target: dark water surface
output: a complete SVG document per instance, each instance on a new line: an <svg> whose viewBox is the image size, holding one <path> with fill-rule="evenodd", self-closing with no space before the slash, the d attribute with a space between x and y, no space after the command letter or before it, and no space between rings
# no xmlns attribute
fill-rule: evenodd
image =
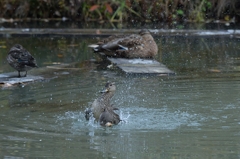
<svg viewBox="0 0 240 159"><path fill-rule="evenodd" d="M151 159L160 158L214 158L218 159L233 158L240 158L240 119L239 115L240 93L240 66L240 42L238 38L220 37L190 37L186 36L170 37L154 36L159 47L159 55L156 59L169 67L172 70L176 72L176 76L168 76L126 75L116 68L108 69L106 63L102 61L87 48L87 44L97 42L94 37L54 36L40 36L20 37L6 37L0 39L0 72L10 72L14 70L5 62L6 55L11 46L16 43L20 43L34 55L40 68L32 70L28 74L44 76L46 80L36 82L25 85L4 88L0 89L0 158L115 158L127 158L132 159L147 158ZM91 121L86 121L84 117L84 111L99 94L107 81L116 81L117 90L112 103L120 109L119 113L124 122L111 128L104 128ZM70 65L57 70L59 63Z"/></svg>

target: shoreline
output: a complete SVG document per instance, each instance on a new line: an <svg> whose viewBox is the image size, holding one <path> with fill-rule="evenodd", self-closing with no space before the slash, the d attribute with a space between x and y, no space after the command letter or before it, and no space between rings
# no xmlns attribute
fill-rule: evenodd
<svg viewBox="0 0 240 159"><path fill-rule="evenodd" d="M62 28L58 29L54 28L0 28L0 36L4 36L8 35L15 36L15 35L22 36L43 35L47 36L51 35L70 36L95 36L99 37L112 35L115 34L125 34L136 33L140 31L140 29L72 29ZM153 36L209 36L220 36L231 37L235 37L239 38L240 34L240 29L236 29L216 30L204 30L190 29L192 30L186 29L149 29Z"/></svg>

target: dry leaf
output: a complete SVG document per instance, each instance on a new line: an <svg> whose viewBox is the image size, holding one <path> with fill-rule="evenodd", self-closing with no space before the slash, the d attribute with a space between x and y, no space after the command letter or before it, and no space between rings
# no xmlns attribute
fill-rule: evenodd
<svg viewBox="0 0 240 159"><path fill-rule="evenodd" d="M88 10L90 11L93 11L99 8L99 5L95 5L91 6L92 7Z"/></svg>
<svg viewBox="0 0 240 159"><path fill-rule="evenodd" d="M111 8L110 4L106 3L105 6L106 6L106 10L110 13L114 12L113 11L112 6Z"/></svg>

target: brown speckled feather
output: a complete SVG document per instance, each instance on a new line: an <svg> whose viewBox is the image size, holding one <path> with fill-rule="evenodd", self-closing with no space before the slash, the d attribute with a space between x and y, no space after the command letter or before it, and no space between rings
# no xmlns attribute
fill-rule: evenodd
<svg viewBox="0 0 240 159"><path fill-rule="evenodd" d="M107 123L110 123L116 125L121 121L119 115L114 112L114 107L110 106L107 107L106 106L103 112L102 112L99 118L99 121L102 126L106 126Z"/></svg>
<svg viewBox="0 0 240 159"><path fill-rule="evenodd" d="M18 71L18 77L21 77L20 72L22 71L26 71L25 77L27 75L27 71L35 67L38 67L35 59L26 49L22 47L23 46L19 44L15 44L10 50L7 56L7 60L10 66L11 66Z"/></svg>
<svg viewBox="0 0 240 159"><path fill-rule="evenodd" d="M103 91L102 92L101 96L94 100L90 109L87 109L85 112L85 116L88 121L90 114L91 113L92 113L95 120L100 122L101 125L105 125L108 122L114 124L118 124L120 121L118 114L117 114L112 110L117 110L117 108L115 108L111 105L110 101L114 94L116 89L115 83L113 82L108 82L105 87L106 89Z"/></svg>
<svg viewBox="0 0 240 159"><path fill-rule="evenodd" d="M94 48L95 52L102 52L106 54L104 55L116 57L133 58L152 58L157 55L158 51L158 47L152 36L148 30L141 30L139 34L134 34L126 36L127 35L122 35L111 36L98 43L100 45L96 48Z"/></svg>

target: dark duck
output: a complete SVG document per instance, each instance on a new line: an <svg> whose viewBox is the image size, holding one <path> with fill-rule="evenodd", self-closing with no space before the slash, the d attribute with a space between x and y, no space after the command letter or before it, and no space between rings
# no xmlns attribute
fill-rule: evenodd
<svg viewBox="0 0 240 159"><path fill-rule="evenodd" d="M27 75L27 71L35 67L38 67L36 63L36 61L34 57L21 45L19 44L15 44L10 50L7 56L7 60L10 65L11 66L18 71L18 77L22 77L21 76L20 72L25 71L26 71L25 75L23 76L26 77Z"/></svg>
<svg viewBox="0 0 240 159"><path fill-rule="evenodd" d="M85 116L87 120L89 120L91 113L97 122L98 120L99 122L102 126L110 126L118 124L121 121L119 115L114 112L114 110L118 110L119 109L112 106L110 101L114 94L116 90L116 87L114 82L107 82L107 83L105 86L105 90L101 91L101 95L96 99L94 101L91 106L91 108L86 110L85 112Z"/></svg>
<svg viewBox="0 0 240 159"><path fill-rule="evenodd" d="M107 56L115 57L130 58L153 58L157 55L158 51L158 47L151 34L147 29L142 29L138 34L126 35L119 35L111 36L101 41L96 45L89 45L95 52L99 52L103 53Z"/></svg>
<svg viewBox="0 0 240 159"><path fill-rule="evenodd" d="M108 126L109 127L113 125L116 125L121 121L119 115L114 112L114 110L118 110L118 108L115 108L111 106L106 106L108 107L105 107L103 111L100 115L99 119L100 125L104 126Z"/></svg>

